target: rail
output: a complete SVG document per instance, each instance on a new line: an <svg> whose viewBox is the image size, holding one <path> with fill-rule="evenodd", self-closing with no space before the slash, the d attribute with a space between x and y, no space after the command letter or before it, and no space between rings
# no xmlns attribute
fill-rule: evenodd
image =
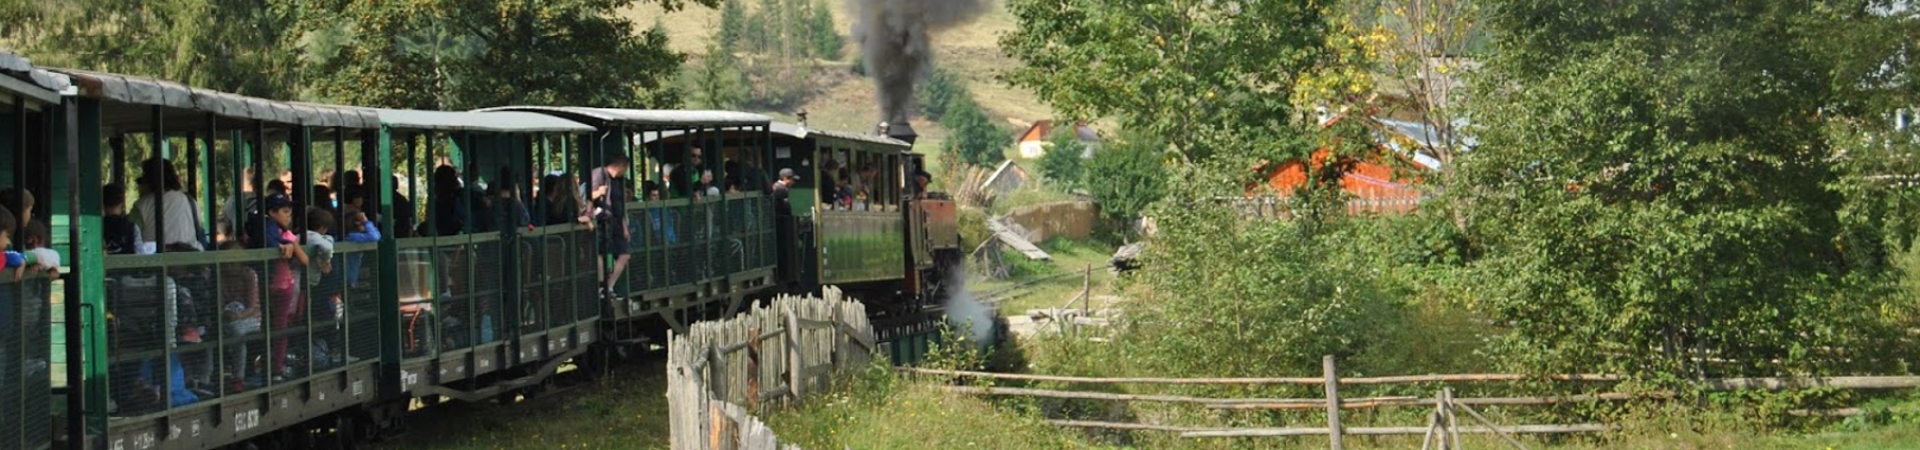
<svg viewBox="0 0 1920 450"><path fill-rule="evenodd" d="M827 388L838 371L867 366L878 346L863 305L845 297L838 289L827 287L822 298L781 296L768 305L755 304L749 311L727 320L695 323L685 334L670 338L667 369L671 449L680 450L783 449L770 429L751 413L762 412L774 401L800 403L806 394Z"/></svg>

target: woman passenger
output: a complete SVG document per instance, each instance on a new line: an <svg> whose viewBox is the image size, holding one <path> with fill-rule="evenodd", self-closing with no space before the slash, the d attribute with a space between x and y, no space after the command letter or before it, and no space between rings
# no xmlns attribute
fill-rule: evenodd
<svg viewBox="0 0 1920 450"><path fill-rule="evenodd" d="M182 183L169 162L164 159L149 159L143 163L142 174L137 180L141 197L134 206L143 241L158 243L158 247L173 248L188 248L196 251L205 249L198 236L202 229L196 213L197 209L190 196L183 192ZM164 209L156 214L155 201L164 202ZM166 236L158 236L163 231ZM164 231L157 223L164 226Z"/></svg>

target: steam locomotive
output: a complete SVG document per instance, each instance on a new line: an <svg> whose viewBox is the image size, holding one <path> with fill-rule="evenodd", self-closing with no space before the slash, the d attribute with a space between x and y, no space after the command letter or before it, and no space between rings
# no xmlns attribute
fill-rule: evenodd
<svg viewBox="0 0 1920 450"><path fill-rule="evenodd" d="M915 182L924 161L910 149L916 136L904 121L875 134L826 131L741 112L514 106L467 112L398 110L271 101L118 74L35 67L15 54L0 56L0 183L32 193L37 202L12 216L39 224L13 227L13 246L46 246L61 262L34 259L0 277L0 403L0 448L209 449L244 443L272 447L346 446L402 424L413 402L487 401L536 392L568 364L594 370L699 320L728 316L759 299L834 285L867 302L896 360L912 359L924 346L960 260L953 202ZM620 158L631 162L632 172L615 183L631 200L607 218L581 199L593 169ZM604 244L611 232L631 239L627 267L609 292L601 283L616 257ZM112 224L131 222L143 228L133 249L107 244ZM241 244L282 229L295 231L293 248ZM782 208L768 187L786 169L796 174ZM699 174L697 184L672 178L686 172Z"/></svg>

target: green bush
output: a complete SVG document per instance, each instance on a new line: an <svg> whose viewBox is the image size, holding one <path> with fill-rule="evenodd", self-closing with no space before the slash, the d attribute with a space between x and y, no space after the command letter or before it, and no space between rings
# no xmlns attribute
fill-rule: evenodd
<svg viewBox="0 0 1920 450"><path fill-rule="evenodd" d="M992 238L992 233L986 224L987 213L979 208L967 207L960 207L957 213L957 224L962 242L962 248L969 250Z"/></svg>
<svg viewBox="0 0 1920 450"><path fill-rule="evenodd" d="M1055 133L1046 152L1038 160L1038 169L1054 187L1063 190L1070 190L1079 186L1085 164L1082 156L1086 147L1069 127L1065 132Z"/></svg>

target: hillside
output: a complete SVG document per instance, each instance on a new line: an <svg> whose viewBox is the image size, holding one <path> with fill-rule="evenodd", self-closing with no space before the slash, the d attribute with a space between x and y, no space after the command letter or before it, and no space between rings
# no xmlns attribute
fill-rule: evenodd
<svg viewBox="0 0 1920 450"><path fill-rule="evenodd" d="M1012 128L1052 116L1052 109L1037 101L1032 93L1007 86L994 79L996 75L1016 61L1001 54L995 43L1001 32L1015 29L1014 19L1004 8L1004 3L995 2L994 10L971 23L935 35L936 63L962 76L978 102L992 118L1008 125L1009 133L1018 132ZM851 73L850 68L858 53L857 46L849 38L849 46L841 61L822 62L825 73L810 80L815 95L805 103L811 124L819 127L851 131L870 131L879 115L871 80ZM668 32L672 49L689 54L688 67L696 66L718 27L720 13L716 9L694 6L672 13L664 12L658 4L646 3L632 7L624 13L643 29L660 22ZM947 130L916 116L914 124L925 142L937 143L945 138ZM843 1L822 0L834 7L836 23L843 35L851 35L851 15ZM793 120L792 111L756 111L788 120ZM933 149L936 145L920 145L921 150Z"/></svg>

